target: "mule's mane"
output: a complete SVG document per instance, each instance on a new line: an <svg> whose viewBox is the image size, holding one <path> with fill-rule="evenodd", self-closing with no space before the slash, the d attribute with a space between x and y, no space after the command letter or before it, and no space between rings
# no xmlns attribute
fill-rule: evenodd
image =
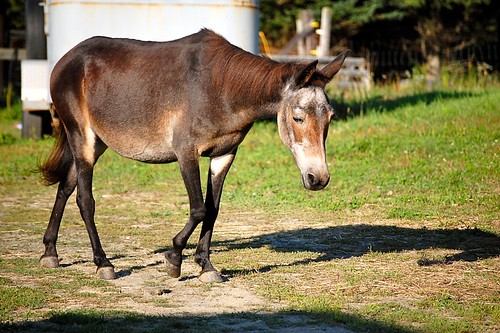
<svg viewBox="0 0 500 333"><path fill-rule="evenodd" d="M200 33L204 34L204 39L207 43L207 47L205 56L209 57L208 62L212 71L212 79L216 89L222 94L228 94L233 97L233 101L242 106L248 103L255 105L256 101L263 104L275 102L281 99L281 94L288 80L292 77L295 72L296 64L286 63L280 63L271 59L262 56L258 56L243 50L231 44L221 36L209 30L204 29Z"/></svg>

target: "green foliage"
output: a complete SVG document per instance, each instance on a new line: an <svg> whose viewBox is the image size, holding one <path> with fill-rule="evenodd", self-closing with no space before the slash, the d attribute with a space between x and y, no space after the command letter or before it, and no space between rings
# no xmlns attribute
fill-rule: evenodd
<svg viewBox="0 0 500 333"><path fill-rule="evenodd" d="M25 15L25 0L3 0L2 3L2 11L5 15L7 19L8 27L11 29L24 29L25 25L24 17Z"/></svg>
<svg viewBox="0 0 500 333"><path fill-rule="evenodd" d="M305 2L301 1L297 2L284 0L276 2L264 0L261 4L260 19L260 26L273 46L281 48L295 35L295 21L298 17L301 10L306 9L312 10L315 18L319 22L322 7L327 6L332 8L332 35L335 44L341 48L350 47L349 42L354 41L354 48L357 44L368 45L377 41L387 44L389 49L392 45L402 48L402 53L411 50L419 52L425 57L444 52L452 53L470 46L496 42L498 38L498 30L495 2L490 0L443 0L439 1L419 0L406 0L402 1L392 0L342 0L336 1L318 0ZM399 28L393 31L388 31L392 26ZM354 49L355 53L364 52L360 49Z"/></svg>
<svg viewBox="0 0 500 333"><path fill-rule="evenodd" d="M11 108L0 108L0 145L9 145L15 143L20 136L20 130L16 127L21 121L22 108L20 99L16 99Z"/></svg>
<svg viewBox="0 0 500 333"><path fill-rule="evenodd" d="M405 8L400 5L398 1L390 1L376 0L366 1L344 0L342 1L334 2L330 5L333 10L333 21L336 22L348 21L355 26L359 26L371 22L387 20L396 21L400 20L406 16ZM328 6L328 2L323 2L320 6Z"/></svg>
<svg viewBox="0 0 500 333"><path fill-rule="evenodd" d="M2 108L0 110L0 122L7 121L15 120L17 121L21 121L22 115L22 103L19 97L16 96L10 108L5 107L5 96L1 96L0 99L0 105L2 105Z"/></svg>
<svg viewBox="0 0 500 333"><path fill-rule="evenodd" d="M262 0L260 3L260 15L259 17L260 29L265 32L267 38L272 41L275 46L284 46L288 40L295 32L295 21L300 10L305 9L308 1L278 0L280 1L268 0Z"/></svg>
<svg viewBox="0 0 500 333"><path fill-rule="evenodd" d="M376 21L391 20L400 20L406 16L405 8L399 5L399 1L368 0L370 1L342 0L333 2L325 0L307 1L297 1L287 0L275 1L265 0L260 2L260 28L265 32L267 37L273 41L275 45L280 46L284 45L292 36L295 32L295 21L302 10L307 9L312 10L315 18L319 21L321 14L321 8L327 6L333 9L332 13L333 29L340 29L349 31L354 30L365 24Z"/></svg>
<svg viewBox="0 0 500 333"><path fill-rule="evenodd" d="M9 134L2 134L4 133L0 134L0 145L9 144L13 144L16 140L16 139L13 135Z"/></svg>

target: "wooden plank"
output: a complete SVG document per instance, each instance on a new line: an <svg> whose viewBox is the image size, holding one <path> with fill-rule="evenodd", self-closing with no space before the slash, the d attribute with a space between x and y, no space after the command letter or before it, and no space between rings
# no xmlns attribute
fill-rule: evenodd
<svg viewBox="0 0 500 333"><path fill-rule="evenodd" d="M25 59L26 57L26 50L24 49L17 49L17 57L15 57L15 53L16 49L12 48L0 48L0 60L18 60Z"/></svg>

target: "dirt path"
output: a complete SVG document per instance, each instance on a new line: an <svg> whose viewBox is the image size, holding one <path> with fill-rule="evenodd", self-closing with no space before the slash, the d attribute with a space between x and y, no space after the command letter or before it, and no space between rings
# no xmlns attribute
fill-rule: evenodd
<svg viewBox="0 0 500 333"><path fill-rule="evenodd" d="M193 247L186 250L180 279L172 279L164 272L163 253L155 253L152 244L148 249L137 246L137 238L129 235L131 229L141 229L141 235L152 235L160 230L169 229L171 234L175 233L179 226L168 226L153 219L140 218L138 223L120 222L112 224L111 228L122 226L125 230L111 232L101 225L101 237L116 269L118 278L110 282L114 287L104 295L114 300L111 306L106 302L106 310L121 310L142 314L156 318L167 317L175 317L184 318L206 316L224 331L267 332L332 332L349 333L345 328L316 323L307 315L279 311L286 309L287 303L271 302L259 296L257 291L236 274L222 283L208 285L198 280L199 268L193 261ZM38 258L43 250L41 239L46 222L39 217L47 217L52 204L52 198L41 196L31 201L30 209L40 221L28 228L29 222L3 224L2 239L0 258L8 259L17 258ZM76 270L92 279L95 275L95 267L90 258L90 248L87 234L83 225L79 220L79 214L73 199L69 200L60 235L59 248L62 270ZM229 212L221 215L217 225L216 238L221 241L247 239L270 232L290 227L294 223L293 219L277 219L270 223L257 213ZM103 288L83 286L68 299L58 304L58 310L75 310L85 308L94 308L94 304L89 304L90 297L79 299L78 293L103 296ZM119 197L111 196L100 199L102 205L115 205L116 210L126 202L134 201L134 209L144 204L140 209L149 210L148 203L152 201L150 195L139 195L133 193ZM3 212L2 217L25 208L23 198L10 198L1 204ZM278 328L269 326L269 321L279 321ZM104 212L99 218L102 225L107 216ZM19 281L29 281L29 277L23 277ZM121 218L113 215L113 220Z"/></svg>
<svg viewBox="0 0 500 333"><path fill-rule="evenodd" d="M287 303L275 303L267 301L246 285L237 277L228 278L222 283L206 285L198 280L199 267L190 260L191 256L183 263L183 273L180 279L174 279L167 276L163 269L163 254L154 254L145 262L140 262L143 257L133 256L115 259L113 263L122 269L117 271L118 278L110 282L119 290L121 295L112 309L130 311L154 317L179 317L179 318L207 316L214 327L218 327L220 331L237 332L304 332L353 333L340 326L332 326L321 323L316 323L307 315L284 312L276 315L286 307ZM95 268L90 262L76 262L71 265L71 269L79 270L84 274L93 275ZM270 316L280 322L279 328L269 326L260 316ZM102 293L102 290L85 287L79 291L85 293ZM237 317L241 313L252 313L256 316L247 316ZM224 315L233 315L231 318Z"/></svg>
<svg viewBox="0 0 500 333"><path fill-rule="evenodd" d="M118 278L110 282L118 288L122 296L116 304L117 309L132 311L149 315L182 315L189 314L204 315L241 312L261 311L265 309L274 310L281 308L280 304L270 304L247 289L242 284L238 279L231 279L219 284L207 285L197 279L199 268L193 263L186 261L183 265L183 276L179 279L170 278L163 269L163 254L156 254L145 263L138 263L139 259L121 258L113 261L114 265L123 269L117 271ZM95 268L89 263L71 265L76 269L82 270L86 274L93 274ZM99 290L86 289L85 292L98 292Z"/></svg>

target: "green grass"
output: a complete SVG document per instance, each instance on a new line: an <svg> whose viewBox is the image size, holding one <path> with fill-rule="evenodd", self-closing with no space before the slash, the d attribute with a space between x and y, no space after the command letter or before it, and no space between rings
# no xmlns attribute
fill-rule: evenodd
<svg viewBox="0 0 500 333"><path fill-rule="evenodd" d="M2 307L0 311L0 317L3 320L9 320L16 317L16 311L23 309L35 310L43 307L50 297L46 291L41 291L34 288L21 286L22 287L10 286L0 286L0 303ZM24 313L25 319L29 319L29 311Z"/></svg>
<svg viewBox="0 0 500 333"><path fill-rule="evenodd" d="M84 287L89 287L104 291L111 288L110 284L106 281L95 279L90 279L75 272L59 270L43 269L39 267L38 260L34 259L4 259L0 258L0 266L2 269L0 274L10 276L16 276L17 279L2 277L0 280L0 303L2 306L0 312L0 323L19 320L19 318L28 319L39 318L40 314L45 313L44 309L49 308L70 297L78 293L80 298L88 297L90 299L94 295L85 295L77 292ZM102 300L94 303L95 307L106 300Z"/></svg>
<svg viewBox="0 0 500 333"><path fill-rule="evenodd" d="M20 115L0 110L0 202L0 237L3 245L0 249L0 329L68 332L113 331L118 327L130 332L193 331L205 327L207 322L215 323L211 331L230 331L234 322L248 321L247 331L256 330L261 322L274 329L287 324L287 316L304 316L303 325L313 322L327 325L342 324L355 331L382 332L493 332L500 329L499 220L500 88L478 90L425 92L408 95L395 95L388 99L377 93L362 102L346 100L336 106L340 119L331 124L327 145L331 182L324 191L305 192L290 152L282 145L274 122L257 122L241 146L226 182L222 200L221 223L242 225L252 229L247 235L218 233L215 229L212 261L229 279L240 283L271 302L287 304L283 310L270 313L246 313L211 316L148 316L116 309L113 302L124 297L115 286L70 269L48 270L39 268L36 259L40 254L42 236L56 189L42 186L34 170L37 160L47 155L54 139L38 141L22 140L14 126ZM159 250L181 228L187 218L188 202L177 165L145 165L122 158L108 151L97 164L94 180L98 225L104 244L116 255ZM62 229L61 246L82 249L73 256L89 260L88 239L73 200L69 203ZM134 249L119 247L125 235L135 238ZM151 304L167 309L176 305L169 300L150 300ZM103 295L81 292L83 288L101 291ZM66 311L66 304L85 304ZM202 175L205 183L207 163L204 159ZM66 237L78 231L78 238Z"/></svg>
<svg viewBox="0 0 500 333"><path fill-rule="evenodd" d="M335 210L354 209L367 204L384 204L388 218L451 218L458 213L475 213L482 210L487 223L495 218L498 199L499 159L500 113L497 103L500 93L496 90L472 94L438 94L430 104L417 95L411 102L403 101L402 106L395 110L375 110L367 115L353 120L333 123L328 142L329 163L332 175L331 185L319 194L302 191L299 172L290 160L290 155L279 141L274 124L268 123L257 124L241 148L226 184L225 198L239 205L250 202L264 209L285 209L301 205L325 212Z"/></svg>

